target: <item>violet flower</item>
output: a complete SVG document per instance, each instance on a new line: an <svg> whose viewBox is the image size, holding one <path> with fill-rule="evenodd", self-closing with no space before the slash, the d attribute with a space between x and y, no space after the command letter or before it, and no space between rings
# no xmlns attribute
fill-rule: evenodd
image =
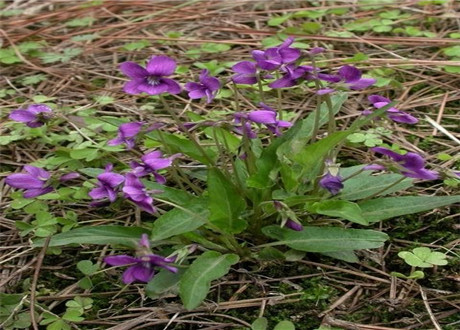
<svg viewBox="0 0 460 330"><path fill-rule="evenodd" d="M261 102L260 105L263 110L250 111L247 115L247 119L255 123L262 124L266 125L271 132L277 136L281 135L279 128L291 127L292 123L286 121L276 120L277 114L276 110L272 108Z"/></svg>
<svg viewBox="0 0 460 330"><path fill-rule="evenodd" d="M80 177L80 174L76 172L71 172L66 174L65 174L60 177L59 180L60 182L64 182L69 181L76 179Z"/></svg>
<svg viewBox="0 0 460 330"><path fill-rule="evenodd" d="M247 118L247 114L241 113L235 113L234 116L234 122L232 130L237 134L243 136L245 136L250 139L254 139L257 138L257 134L253 131L251 125L248 121Z"/></svg>
<svg viewBox="0 0 460 330"><path fill-rule="evenodd" d="M360 90L368 87L372 85L376 82L376 79L370 78L362 78L362 74L360 70L353 66L349 65L343 65L339 70L337 75L324 74L320 73L317 75L320 80L327 81L333 83L343 83L346 88L353 90ZM325 88L317 91L317 94L321 95L333 92L336 89L330 88Z"/></svg>
<svg viewBox="0 0 460 330"><path fill-rule="evenodd" d="M127 173L125 179L125 183L123 188L124 196L135 204L140 208L145 211L149 213L154 213L155 209L152 204L153 204L153 198L149 194L146 188L137 176L133 173ZM155 190L151 192L156 192Z"/></svg>
<svg viewBox="0 0 460 330"><path fill-rule="evenodd" d="M176 154L169 157L163 157L162 152L160 151L155 151L148 153L141 157L143 164L134 161L129 164L133 170L133 172L137 177L141 177L151 173L154 175L158 183L163 184L167 182L164 176L160 175L157 171L171 166L174 159L180 156L180 154Z"/></svg>
<svg viewBox="0 0 460 330"><path fill-rule="evenodd" d="M289 228L296 231L301 231L303 230L303 226L301 224L290 219L288 219L285 224L285 227Z"/></svg>
<svg viewBox="0 0 460 330"><path fill-rule="evenodd" d="M128 284L132 283L136 281L147 283L155 276L155 268L158 267L163 268L171 272L176 273L178 269L175 267L168 265L176 260L176 256L168 258L153 254L150 249L150 243L147 234L143 234L139 242L136 257L125 255L108 256L103 259L105 263L112 266L124 266L131 265L123 272L122 279L123 283Z"/></svg>
<svg viewBox="0 0 460 330"><path fill-rule="evenodd" d="M43 104L31 104L26 110L22 109L14 110L10 113L9 118L18 122L25 123L28 127L35 128L43 126L52 116L52 110L47 106Z"/></svg>
<svg viewBox="0 0 460 330"><path fill-rule="evenodd" d="M105 172L97 176L98 183L96 188L92 189L88 194L92 199L97 200L108 198L110 202L114 202L117 197L118 187L125 179L123 175L112 172L113 166L112 164L107 164L105 168ZM94 206L99 205L99 201L92 205Z"/></svg>
<svg viewBox="0 0 460 330"><path fill-rule="evenodd" d="M135 140L141 129L143 124L142 122L134 122L130 123L125 123L120 125L118 129L118 133L117 138L108 141L108 146L114 146L122 144L126 144L128 150L133 148L135 145Z"/></svg>
<svg viewBox="0 0 460 330"><path fill-rule="evenodd" d="M52 191L53 187L47 186L47 182L50 177L50 173L45 170L41 168L29 165L24 165L24 170L29 174L23 173L17 173L9 175L6 178L5 183L14 188L25 190L23 196L25 198L31 198L46 194Z"/></svg>
<svg viewBox="0 0 460 330"><path fill-rule="evenodd" d="M203 70L200 75L199 79L201 83L190 82L185 85L185 89L189 92L188 94L190 99L199 99L205 97L207 98L207 103L211 103L215 97L220 87L220 83L218 79L209 75L209 70Z"/></svg>
<svg viewBox="0 0 460 330"><path fill-rule="evenodd" d="M338 175L334 175L329 172L328 172L320 179L319 184L321 187L327 190L333 195L335 195L339 193L341 189L343 189L344 186L342 182L342 177Z"/></svg>
<svg viewBox="0 0 460 330"><path fill-rule="evenodd" d="M180 93L181 89L180 85L172 79L164 78L174 73L176 68L176 62L168 56L160 55L162 56L153 56L147 63L146 68L144 68L138 64L133 62L125 62L120 65L120 70L132 80L125 84L123 90L129 94L137 94L143 92L152 95L156 95L168 92L172 94L176 94Z"/></svg>
<svg viewBox="0 0 460 330"><path fill-rule="evenodd" d="M313 71L313 67L307 66L297 66L294 64L288 64L280 69L285 72L282 77L270 83L268 86L272 88L279 88L290 87L294 86L298 83L301 78L304 78L307 73Z"/></svg>
<svg viewBox="0 0 460 330"><path fill-rule="evenodd" d="M252 51L252 55L257 64L260 68L264 70L271 71L279 68L282 64L286 64L291 63L295 61L299 58L301 54L299 49L288 47L294 42L294 38L290 37L285 40L280 46L276 47L270 48L264 51L260 50L256 50Z"/></svg>
<svg viewBox="0 0 460 330"><path fill-rule="evenodd" d="M414 178L422 180L436 180L439 176L436 171L428 170L424 168L425 164L425 160L418 153L409 152L404 155L399 154L389 149L382 147L375 147L370 149L377 153L388 156L402 167L400 173L407 177ZM367 166L366 169L370 169Z"/></svg>
<svg viewBox="0 0 460 330"><path fill-rule="evenodd" d="M405 112L401 111L396 108L392 107L387 110L387 117L396 122L410 124L414 124L418 122L418 119ZM377 95L371 95L367 98L373 105L375 108L379 109L391 103L391 100L381 96ZM368 114L372 112L368 110L363 112L363 114Z"/></svg>
<svg viewBox="0 0 460 330"><path fill-rule="evenodd" d="M233 76L231 78L234 83L241 84L250 84L248 85L256 84L258 80L257 77L257 71L256 64L252 62L248 61L242 61L240 62L235 64L232 68L237 74Z"/></svg>

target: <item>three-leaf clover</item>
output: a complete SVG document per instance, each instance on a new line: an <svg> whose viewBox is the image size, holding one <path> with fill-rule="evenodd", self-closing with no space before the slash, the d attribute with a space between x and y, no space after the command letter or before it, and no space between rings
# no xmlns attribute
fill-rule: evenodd
<svg viewBox="0 0 460 330"><path fill-rule="evenodd" d="M446 256L444 253L440 252L431 251L431 249L427 247L420 247L412 249L412 252L406 251L402 251L398 253L398 256L402 258L409 265L414 267L429 268L433 267L436 265L442 266L447 264Z"/></svg>

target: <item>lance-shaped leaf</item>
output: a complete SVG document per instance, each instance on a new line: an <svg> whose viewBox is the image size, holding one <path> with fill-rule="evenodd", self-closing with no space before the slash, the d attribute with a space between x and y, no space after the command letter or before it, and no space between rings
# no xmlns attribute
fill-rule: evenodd
<svg viewBox="0 0 460 330"><path fill-rule="evenodd" d="M191 310L199 306L209 292L211 281L215 280L227 274L231 266L239 261L239 257L234 254L225 254L223 255L214 251L207 251L196 259L185 272L180 281L180 296L186 309Z"/></svg>
<svg viewBox="0 0 460 330"><path fill-rule="evenodd" d="M183 206L177 207L160 216L153 224L152 235L151 239L154 241L162 240L174 236L189 232L194 230L206 223L209 212L207 208L207 200L196 198Z"/></svg>
<svg viewBox="0 0 460 330"><path fill-rule="evenodd" d="M246 204L244 199L234 186L232 182L222 175L222 173L215 169L210 169L208 173L208 178L209 208L210 214L209 221L223 231L230 233L238 233L244 230L247 226L247 222L240 218L241 213L246 209Z"/></svg>
<svg viewBox="0 0 460 330"><path fill-rule="evenodd" d="M279 240L275 243L269 243L272 245L285 245L297 250L309 252L335 252L347 250L355 250L381 247L388 238L387 234L380 232L371 230L349 229L334 227L306 227L301 231L295 231L275 226L269 226L262 229L266 236Z"/></svg>
<svg viewBox="0 0 460 330"><path fill-rule="evenodd" d="M49 247L62 246L72 244L94 244L101 245L110 244L123 245L131 247L136 247L138 241L142 234L148 233L148 230L143 228L137 227L111 226L96 226L94 227L82 227L58 234L54 235L49 242ZM45 239L36 239L33 244L34 247L38 247L43 246Z"/></svg>
<svg viewBox="0 0 460 330"><path fill-rule="evenodd" d="M307 206L308 211L319 214L342 218L362 225L369 225L368 221L362 216L362 211L358 205L354 203L348 201L338 200L325 200L323 201L317 202Z"/></svg>
<svg viewBox="0 0 460 330"><path fill-rule="evenodd" d="M371 223L399 216L432 210L436 208L441 207L460 202L460 195L456 195L452 196L404 196L398 197L378 198L358 203L361 208L364 217Z"/></svg>

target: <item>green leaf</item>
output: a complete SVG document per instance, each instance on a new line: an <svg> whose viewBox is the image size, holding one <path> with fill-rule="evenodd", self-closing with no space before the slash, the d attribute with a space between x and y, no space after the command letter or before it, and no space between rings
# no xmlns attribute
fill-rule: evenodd
<svg viewBox="0 0 460 330"><path fill-rule="evenodd" d="M20 209L34 202L34 199L31 199L20 198L13 200L10 205L13 209Z"/></svg>
<svg viewBox="0 0 460 330"><path fill-rule="evenodd" d="M303 166L302 175L303 180L311 180L315 178L319 174L320 164L324 163L324 159L336 145L345 140L350 133L351 135L351 131L342 131L333 133L325 138L307 146L301 151L293 157L297 162Z"/></svg>
<svg viewBox="0 0 460 330"><path fill-rule="evenodd" d="M191 264L182 277L180 283L180 296L186 309L191 310L199 306L209 292L211 281L215 280L227 274L231 266L235 264L239 261L239 257L234 254L223 254L213 251L207 251L201 255Z"/></svg>
<svg viewBox="0 0 460 330"><path fill-rule="evenodd" d="M181 277L185 271L183 269L179 269L177 273L172 273L165 269L161 269L146 286L145 289L147 296L153 299L158 297L163 294L172 291L178 291L177 287L179 283Z"/></svg>
<svg viewBox="0 0 460 330"><path fill-rule="evenodd" d="M195 230L205 224L209 214L207 207L207 200L195 198L188 203L179 208L177 207L160 216L153 224L152 235L151 240L156 241L161 240Z"/></svg>
<svg viewBox="0 0 460 330"><path fill-rule="evenodd" d="M7 64L21 63L22 61L16 54L13 48L6 48L4 49L0 49L0 63Z"/></svg>
<svg viewBox="0 0 460 330"><path fill-rule="evenodd" d="M165 143L169 146L172 152L183 153L200 162L207 165L211 165L209 161L200 151L194 143L187 139L178 136L173 134L163 132L159 133L158 131L153 131L145 135L148 137L160 142ZM216 155L214 151L209 148L202 147L210 159L215 159Z"/></svg>
<svg viewBox="0 0 460 330"><path fill-rule="evenodd" d="M231 46L227 44L219 43L205 43L201 45L201 49L203 52L212 53L222 53L230 50L231 48Z"/></svg>
<svg viewBox="0 0 460 330"><path fill-rule="evenodd" d="M460 45L458 45L449 47L443 49L443 53L448 56L455 57L460 57Z"/></svg>
<svg viewBox="0 0 460 330"><path fill-rule="evenodd" d="M358 257L356 255L353 250L348 251L346 250L342 251L332 252L324 252L320 254L322 254L329 257L348 262L353 263L358 263L359 261Z"/></svg>
<svg viewBox="0 0 460 330"><path fill-rule="evenodd" d="M257 319L251 324L251 330L266 330L268 325L268 321L265 317L261 317Z"/></svg>
<svg viewBox="0 0 460 330"><path fill-rule="evenodd" d="M427 247L419 247L413 249L412 252L404 251L399 252L398 256L405 260L405 262L411 266L415 267L430 268L436 265L447 265L446 255L444 253L431 251L431 249Z"/></svg>
<svg viewBox="0 0 460 330"><path fill-rule="evenodd" d="M209 209L210 213L209 217L209 221L225 232L234 234L242 232L247 227L247 222L239 217L245 209L247 204L239 192L234 186L232 182L227 179L221 172L213 168L208 171L208 179L207 179L209 198Z"/></svg>
<svg viewBox="0 0 460 330"><path fill-rule="evenodd" d="M68 308L62 317L62 319L63 319L67 321L74 322L79 322L84 320L84 317L80 317L82 313L80 309L76 309L70 308L69 310Z"/></svg>
<svg viewBox="0 0 460 330"><path fill-rule="evenodd" d="M90 275L96 272L99 268L100 267L96 264L93 264L92 261L88 260L82 260L78 262L76 266L84 275Z"/></svg>
<svg viewBox="0 0 460 330"><path fill-rule="evenodd" d="M281 321L275 326L273 330L295 330L295 327L293 323L289 321Z"/></svg>
<svg viewBox="0 0 460 330"><path fill-rule="evenodd" d="M122 48L125 50L130 51L141 50L151 45L150 41L146 40L141 40L133 42L124 45Z"/></svg>
<svg viewBox="0 0 460 330"><path fill-rule="evenodd" d="M315 203L308 208L309 211L319 214L342 218L350 221L356 223L363 225L369 225L368 221L362 216L362 211L358 205L354 203L348 201L338 200L326 200Z"/></svg>
<svg viewBox="0 0 460 330"><path fill-rule="evenodd" d="M47 326L46 330L71 330L71 328L64 320L60 320L60 319L52 323Z"/></svg>
<svg viewBox="0 0 460 330"><path fill-rule="evenodd" d="M339 252L345 250L355 250L381 247L388 238L387 234L380 232L371 230L349 229L334 227L306 227L301 231L295 231L277 226L269 226L262 229L263 233L269 237L277 239L276 245L286 245L294 249L307 252Z"/></svg>
<svg viewBox="0 0 460 330"><path fill-rule="evenodd" d="M287 15L286 15L274 17L268 20L267 23L270 26L278 26L280 25L290 18L292 16L289 14Z"/></svg>
<svg viewBox="0 0 460 330"><path fill-rule="evenodd" d="M388 174L373 176L370 171L363 171L363 172L349 179L344 182L344 187L341 191L339 197L340 199L351 200L360 200L371 196L382 191L379 196L390 194L396 192L405 190L413 185L413 180L408 178L396 184L400 180L405 177L399 174ZM383 191L386 187L391 187L387 189Z"/></svg>
<svg viewBox="0 0 460 330"><path fill-rule="evenodd" d="M307 22L302 24L302 30L307 33L310 34L315 34L319 32L321 30L322 26L320 23L314 22Z"/></svg>
<svg viewBox="0 0 460 330"><path fill-rule="evenodd" d="M371 223L403 215L412 214L432 210L436 208L441 207L460 202L460 195L454 195L452 196L409 196L391 197L374 199L358 203L363 212L363 216Z"/></svg>
<svg viewBox="0 0 460 330"><path fill-rule="evenodd" d="M98 226L96 227L81 227L62 233L53 236L49 244L50 247L67 245L72 244L94 244L103 245L107 244L122 245L131 247L135 247L142 234L149 233L147 229L136 227L110 226ZM33 242L33 247L41 247L44 243L44 239L38 239Z"/></svg>
<svg viewBox="0 0 460 330"><path fill-rule="evenodd" d="M316 114L312 113L306 118L297 122L294 126L264 149L260 157L256 162L257 172L247 180L247 185L251 187L262 189L267 188L273 185L273 181L270 177L272 172L276 170L279 166L279 161L284 155L291 156L300 152L311 137L313 130ZM346 93L340 93L331 97L332 107L334 114L338 112L347 98ZM319 127L328 122L328 109L326 103L322 103L320 110Z"/></svg>

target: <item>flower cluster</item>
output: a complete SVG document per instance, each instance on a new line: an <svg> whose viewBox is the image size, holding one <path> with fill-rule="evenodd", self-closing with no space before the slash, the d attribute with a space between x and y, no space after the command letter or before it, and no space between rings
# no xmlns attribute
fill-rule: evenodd
<svg viewBox="0 0 460 330"><path fill-rule="evenodd" d="M154 213L155 211L151 194L159 193L161 191L153 190L149 191L139 178L152 172L158 183L162 184L166 183L166 179L156 171L170 167L173 160L179 156L178 154L169 157L163 158L161 151L153 151L141 157L143 164L133 161L131 164L132 171L124 175L112 172L113 164L107 164L104 173L98 175L96 187L89 192L89 196L95 201L91 205L96 206L107 204L107 202L113 203L117 199L119 191L122 191L125 198L133 203L143 210L149 213Z"/></svg>

